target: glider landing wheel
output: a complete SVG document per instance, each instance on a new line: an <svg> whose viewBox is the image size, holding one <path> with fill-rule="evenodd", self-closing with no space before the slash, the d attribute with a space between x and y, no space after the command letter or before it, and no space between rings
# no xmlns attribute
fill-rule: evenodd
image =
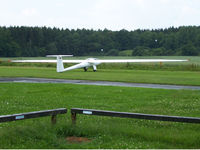
<svg viewBox="0 0 200 150"><path fill-rule="evenodd" d="M85 66L84 69L85 73L87 70L87 68Z"/></svg>
<svg viewBox="0 0 200 150"><path fill-rule="evenodd" d="M96 72L96 70L93 70L93 72Z"/></svg>

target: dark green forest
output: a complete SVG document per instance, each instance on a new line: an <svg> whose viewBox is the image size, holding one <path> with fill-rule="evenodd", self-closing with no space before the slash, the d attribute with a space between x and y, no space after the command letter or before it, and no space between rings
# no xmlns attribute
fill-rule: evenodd
<svg viewBox="0 0 200 150"><path fill-rule="evenodd" d="M29 57L38 56L44 56L48 54L72 54L76 56L92 55L95 56L101 55L106 56L129 55L138 56L170 56L174 55L191 56L196 56L200 55L200 26L184 26L176 28L172 27L164 29L148 30L140 30L128 31L124 29L119 31L113 31L105 29L103 30L96 30L80 29L74 30L54 28L40 27L26 27L22 26L20 27L16 26L14 27L0 27L0 57L16 57L25 56ZM128 49L128 53L126 53Z"/></svg>

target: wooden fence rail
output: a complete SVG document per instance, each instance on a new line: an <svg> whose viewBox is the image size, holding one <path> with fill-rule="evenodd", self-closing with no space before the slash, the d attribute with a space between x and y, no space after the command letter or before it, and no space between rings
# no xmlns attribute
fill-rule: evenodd
<svg viewBox="0 0 200 150"><path fill-rule="evenodd" d="M119 117L128 118L144 119L151 120L168 121L176 122L193 123L200 123L200 118L190 117L173 116L161 115L146 114L140 113L134 113L122 112L108 111L100 110L86 109L76 108L72 108L71 110L71 114L72 122L75 123L76 121L76 114L94 115L101 116Z"/></svg>
<svg viewBox="0 0 200 150"><path fill-rule="evenodd" d="M0 123L5 122L14 121L27 119L34 118L42 117L47 116L53 116L51 117L51 121L54 125L56 122L56 115L58 114L62 114L67 113L67 109L65 108L57 108L59 109L45 110L32 112L24 113L17 114L7 115L0 116Z"/></svg>

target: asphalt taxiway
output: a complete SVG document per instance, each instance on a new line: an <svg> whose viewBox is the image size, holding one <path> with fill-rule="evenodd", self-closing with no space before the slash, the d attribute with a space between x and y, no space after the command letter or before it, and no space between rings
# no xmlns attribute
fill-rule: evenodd
<svg viewBox="0 0 200 150"><path fill-rule="evenodd" d="M118 82L104 81L100 81L82 80L75 80L59 79L55 79L37 78L20 78L22 77L16 78L9 78L5 77L7 78L0 78L0 82L15 82L32 83L57 83L72 84L76 84L91 85L108 86L113 86L130 87L136 87L149 88L166 89L178 89L176 90L182 89L199 90L200 90L200 86L193 86L175 85L171 85L157 84L153 84L135 83Z"/></svg>

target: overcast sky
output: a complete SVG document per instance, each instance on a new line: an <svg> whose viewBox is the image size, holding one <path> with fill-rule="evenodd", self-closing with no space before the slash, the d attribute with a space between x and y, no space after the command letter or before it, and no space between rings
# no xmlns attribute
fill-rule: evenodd
<svg viewBox="0 0 200 150"><path fill-rule="evenodd" d="M167 28L173 26L177 27L184 25L200 25L200 0L0 0L0 26L42 26L64 28L75 29L80 28L93 29L97 30L100 29L119 30L124 29L128 30L143 29L150 29Z"/></svg>

